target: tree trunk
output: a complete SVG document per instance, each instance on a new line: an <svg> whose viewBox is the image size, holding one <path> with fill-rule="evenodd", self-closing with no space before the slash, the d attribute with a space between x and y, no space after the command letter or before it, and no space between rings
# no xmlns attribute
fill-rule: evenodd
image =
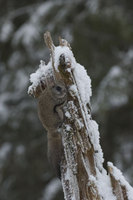
<svg viewBox="0 0 133 200"><path fill-rule="evenodd" d="M65 84L68 91L68 95L67 104L64 106L65 120L62 127L62 141L64 149L64 156L61 163L61 180L64 193L65 200L104 200L131 200L131 194L133 194L133 188L128 184L120 173L115 173L119 169L116 169L112 164L108 163L108 168L109 176L103 166L103 161L104 161L102 152L101 147L99 143L99 137L98 126L95 121L93 121L91 117L90 104L91 89L90 80L83 66L77 63L74 57L70 46L66 40L59 38L59 47L55 47L52 40L49 32L46 32L44 36L47 45L51 52L53 75L57 80L62 80ZM30 93L37 97L41 91L38 85L32 91L30 87ZM116 176L119 174L119 178Z"/></svg>

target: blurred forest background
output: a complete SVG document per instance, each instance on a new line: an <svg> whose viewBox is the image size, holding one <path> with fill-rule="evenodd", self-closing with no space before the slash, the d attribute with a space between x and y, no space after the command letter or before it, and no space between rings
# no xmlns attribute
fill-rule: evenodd
<svg viewBox="0 0 133 200"><path fill-rule="evenodd" d="M27 91L29 84L29 75L38 68L40 60L49 61L49 52L44 43L43 34L46 30L50 31L54 40L58 45L58 36L62 36L70 42L75 56L78 62L85 66L92 80L93 95L91 99L93 118L98 122L101 135L101 142L105 157L105 167L107 161L112 161L117 167L121 169L129 182L133 185L133 0L55 0L51 1L39 0L25 0L21 1L15 0L0 0L0 200L59 200L63 199L60 182L54 176L49 166L46 155L47 147L46 134L39 120L38 120L36 103L35 99L28 96Z"/></svg>

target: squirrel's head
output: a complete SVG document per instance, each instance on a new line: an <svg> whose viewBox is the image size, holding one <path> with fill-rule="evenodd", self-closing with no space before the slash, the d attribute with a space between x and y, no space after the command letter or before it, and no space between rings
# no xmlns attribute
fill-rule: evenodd
<svg viewBox="0 0 133 200"><path fill-rule="evenodd" d="M67 90L64 84L62 83L55 83L51 88L51 90L50 91L53 98L54 99L58 101L60 103L61 103L66 100L67 96Z"/></svg>
<svg viewBox="0 0 133 200"><path fill-rule="evenodd" d="M47 79L47 84L48 90L52 98L60 104L61 103L65 102L67 97L67 89L65 85L62 81L58 81L53 78L55 77L49 77L51 78Z"/></svg>

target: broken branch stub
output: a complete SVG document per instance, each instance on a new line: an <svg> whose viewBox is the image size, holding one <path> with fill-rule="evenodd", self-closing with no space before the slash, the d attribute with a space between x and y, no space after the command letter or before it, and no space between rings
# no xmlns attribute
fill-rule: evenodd
<svg viewBox="0 0 133 200"><path fill-rule="evenodd" d="M71 47L69 43L68 44L68 40L67 42L66 40L61 38L60 36L59 39L59 45L61 46L65 46L69 47L69 48L71 51Z"/></svg>
<svg viewBox="0 0 133 200"><path fill-rule="evenodd" d="M127 182L125 181L122 183L121 179L123 178L124 179L121 175L119 179L119 177L118 174L121 173L119 170L114 167L112 163L108 162L108 170L110 178L113 191L113 192L117 198L117 200L126 200L130 199L128 197L128 188L125 186L127 186Z"/></svg>
<svg viewBox="0 0 133 200"><path fill-rule="evenodd" d="M54 64L54 53L55 47L53 43L53 40L52 40L50 32L46 31L48 32L44 33L44 40L51 53L52 65L54 71L55 71Z"/></svg>

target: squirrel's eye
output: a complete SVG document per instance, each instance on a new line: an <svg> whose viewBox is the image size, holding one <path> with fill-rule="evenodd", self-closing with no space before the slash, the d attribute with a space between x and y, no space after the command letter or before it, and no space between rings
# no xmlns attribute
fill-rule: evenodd
<svg viewBox="0 0 133 200"><path fill-rule="evenodd" d="M56 86L56 90L60 92L62 89L60 86Z"/></svg>

